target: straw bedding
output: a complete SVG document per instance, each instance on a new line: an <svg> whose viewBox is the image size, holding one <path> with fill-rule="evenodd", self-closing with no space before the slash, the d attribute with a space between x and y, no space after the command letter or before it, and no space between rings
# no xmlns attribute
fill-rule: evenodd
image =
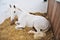
<svg viewBox="0 0 60 40"><path fill-rule="evenodd" d="M39 40L41 39L34 39L33 36L35 34L28 34L28 32L29 30L33 30L33 28L26 27L25 29L21 30L16 30L15 27L16 25L15 24L11 25L10 24L11 22L9 17L8 19L7 19L1 24L0 25L0 40ZM47 34L46 37L42 38L41 40L54 40L54 36L53 33L51 29L48 29L50 30L45 33Z"/></svg>

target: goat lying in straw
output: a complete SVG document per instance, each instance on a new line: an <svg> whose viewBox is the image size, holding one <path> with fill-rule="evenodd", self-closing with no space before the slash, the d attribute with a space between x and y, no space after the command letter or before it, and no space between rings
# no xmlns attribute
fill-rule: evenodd
<svg viewBox="0 0 60 40"><path fill-rule="evenodd" d="M49 21L45 18L42 16L40 16L32 15L27 12L20 10L19 11L16 7L15 9L17 10L12 10L16 12L14 13L16 13L18 17L18 21L15 22L16 26L15 28L18 29L22 29L26 27L26 26L29 27L34 27L37 31L36 32L31 30L27 33L34 33L34 37L35 39L38 38L43 37L47 34L44 33L49 29L50 25ZM12 17L11 16L11 18L12 18Z"/></svg>

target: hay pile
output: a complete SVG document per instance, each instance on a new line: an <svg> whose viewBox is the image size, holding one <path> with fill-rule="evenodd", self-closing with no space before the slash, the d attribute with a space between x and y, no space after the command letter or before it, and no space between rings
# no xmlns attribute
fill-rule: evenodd
<svg viewBox="0 0 60 40"><path fill-rule="evenodd" d="M10 18L6 19L0 26L0 40L34 40L33 35L35 34L28 34L29 29L30 30L33 30L33 28L30 28L26 27L25 29L21 30L16 30L15 27L17 25L13 24L15 25L10 25ZM53 37L54 37L51 29L47 32L46 32L47 34L48 35L40 40L54 40ZM40 39L35 39L38 40Z"/></svg>

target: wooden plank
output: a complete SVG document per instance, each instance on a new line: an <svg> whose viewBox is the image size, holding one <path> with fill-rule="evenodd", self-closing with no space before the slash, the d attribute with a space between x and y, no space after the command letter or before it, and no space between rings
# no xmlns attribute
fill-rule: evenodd
<svg viewBox="0 0 60 40"><path fill-rule="evenodd" d="M60 40L60 3L56 2L53 0L47 0L49 1L48 10L48 16L51 22L54 33L54 34L56 38L56 40Z"/></svg>

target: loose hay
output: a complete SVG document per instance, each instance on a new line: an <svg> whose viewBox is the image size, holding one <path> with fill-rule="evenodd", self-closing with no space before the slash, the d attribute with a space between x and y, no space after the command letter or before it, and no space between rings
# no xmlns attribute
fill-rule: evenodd
<svg viewBox="0 0 60 40"><path fill-rule="evenodd" d="M15 25L10 25L10 19L11 18L7 19L0 25L0 40L35 40L33 37L34 34L28 34L29 29L30 30L33 30L33 28L30 28L26 27L25 29L21 30L16 30L15 27L17 25L13 24ZM41 39L42 40L55 40L53 38L53 36L54 38L53 33L51 29L47 32L47 36ZM35 39L38 40L40 39Z"/></svg>

